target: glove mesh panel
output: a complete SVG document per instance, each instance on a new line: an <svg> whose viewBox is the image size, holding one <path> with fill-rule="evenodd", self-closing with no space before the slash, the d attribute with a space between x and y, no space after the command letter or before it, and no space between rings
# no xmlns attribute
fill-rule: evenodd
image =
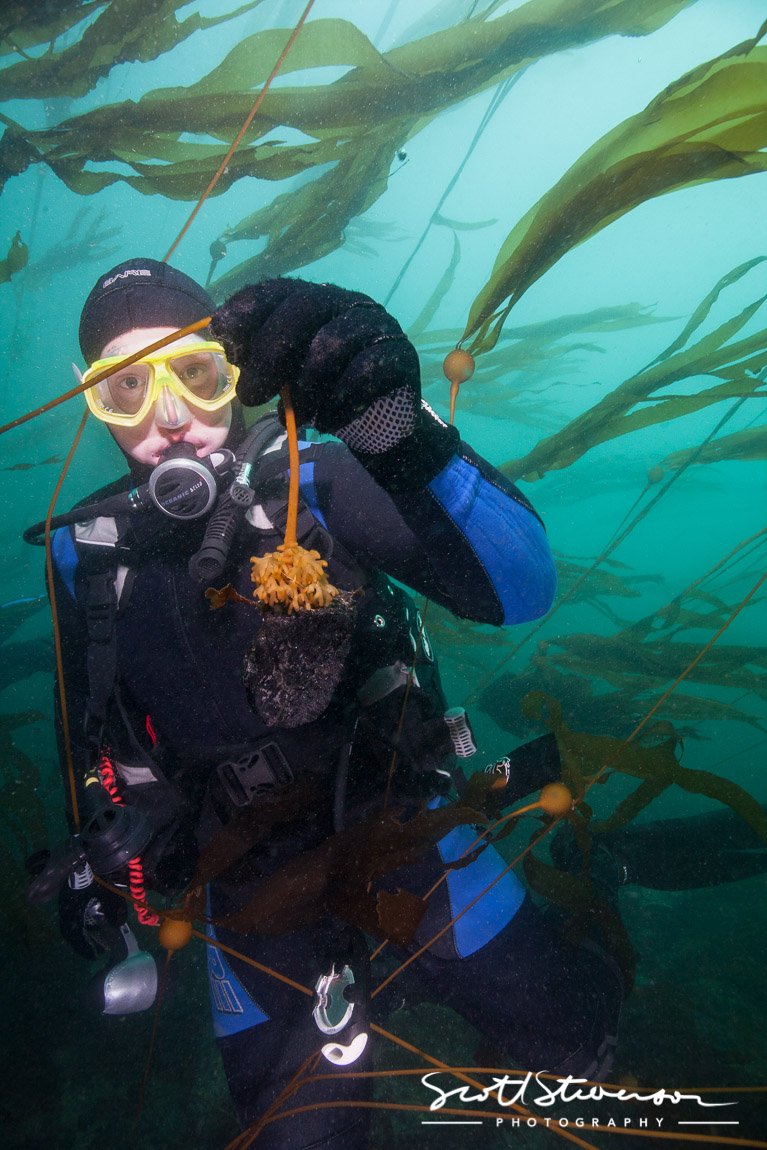
<svg viewBox="0 0 767 1150"><path fill-rule="evenodd" d="M403 386L376 400L357 418L336 433L338 437L353 451L368 454L382 454L398 444L412 432L416 418L415 395L409 386Z"/></svg>

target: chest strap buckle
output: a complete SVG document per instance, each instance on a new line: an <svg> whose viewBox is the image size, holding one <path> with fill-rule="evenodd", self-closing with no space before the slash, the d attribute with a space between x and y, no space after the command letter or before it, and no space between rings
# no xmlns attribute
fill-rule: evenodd
<svg viewBox="0 0 767 1150"><path fill-rule="evenodd" d="M237 807L244 807L256 801L267 800L293 783L294 777L284 753L276 742L271 741L263 744L237 758L229 759L216 767L222 788L230 802Z"/></svg>

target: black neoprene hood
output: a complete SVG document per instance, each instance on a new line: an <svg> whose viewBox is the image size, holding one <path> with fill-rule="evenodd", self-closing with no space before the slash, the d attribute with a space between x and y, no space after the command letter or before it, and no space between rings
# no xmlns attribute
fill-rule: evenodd
<svg viewBox="0 0 767 1150"><path fill-rule="evenodd" d="M135 328L164 327L182 327L212 314L216 306L206 291L190 277L167 264L148 258L135 258L123 262L101 276L85 301L80 320L79 339L85 362L89 364L98 359L104 347L113 339Z"/></svg>

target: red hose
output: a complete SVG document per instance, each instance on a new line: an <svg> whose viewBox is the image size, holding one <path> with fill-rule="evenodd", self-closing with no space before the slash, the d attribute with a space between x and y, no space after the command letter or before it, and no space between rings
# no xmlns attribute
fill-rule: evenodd
<svg viewBox="0 0 767 1150"><path fill-rule="evenodd" d="M128 860L129 886L131 899L140 924L148 926L157 926L160 918L147 908L143 868L140 855ZM102 784L115 805L124 806L124 801L119 792L113 763L106 750L102 750L97 768ZM152 721L147 716L147 730Z"/></svg>

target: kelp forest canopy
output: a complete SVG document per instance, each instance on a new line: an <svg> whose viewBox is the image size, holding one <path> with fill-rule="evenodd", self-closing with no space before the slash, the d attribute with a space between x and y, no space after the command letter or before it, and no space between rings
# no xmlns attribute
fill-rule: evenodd
<svg viewBox="0 0 767 1150"><path fill-rule="evenodd" d="M625 44L650 53L655 38L679 28L677 46L694 36L696 13L711 16L715 0L538 0L421 4L405 19L397 3L373 5L365 20L328 1L317 5L283 62L278 80L216 185L186 262L219 301L248 281L285 273L342 280L384 299L399 315L421 353L426 396L439 410L446 400L438 364L456 343L474 352L479 368L459 399L459 421L512 480L536 485L543 512L556 518L569 490L550 479L581 464L582 509L614 501L588 559L559 556L561 616L519 640L433 614L458 675L483 669L473 693L503 730L525 731L519 684L557 694L574 724L570 700L598 726L625 728L663 676L716 627L733 596L723 590L760 565L764 541L746 514L742 540L723 537L723 552L735 551L715 576L702 611L693 570L683 572L675 596L685 602L684 622L658 650L660 559L645 551L643 569L611 551L660 515L713 464L737 485L737 467L761 469L767 452L763 406L767 368L767 252L756 249L740 260L721 252L687 289L688 306L657 306L653 276L641 301L609 290L582 309L523 308L523 297L602 234L608 237L648 205L718 183L723 192L749 175L764 189L767 136L767 26L752 20L750 33L731 42L709 36L717 51L670 54L664 82L632 98L634 110L591 136L562 164L540 133L532 164L556 173L535 192L529 174L487 158L486 143L510 145L534 111L542 126L569 94L538 74L584 52L605 60ZM138 22L134 0L75 0L63 4L4 4L0 29L3 103L0 170L4 203L15 211L0 264L12 352L23 352L22 316L34 298L76 269L87 289L93 270L134 252L141 225L196 201L222 158L281 51L300 10L293 3L264 0L179 5L170 0L148 0ZM755 646L726 640L702 667L706 683L669 699L664 713L691 734L728 718L761 729L765 710L754 667L764 662L762 639ZM644 461L598 478L588 462L624 445ZM419 162L429 178L416 214L396 193ZM59 445L28 459L8 442L8 472L60 459ZM48 199L63 195L69 208L53 229L44 217ZM649 628L623 610L626 598L638 598ZM473 653L489 646L498 653L495 671ZM758 7L744 0L742 30ZM487 420L495 426L488 445L480 440ZM452 146L453 124L460 124L461 147ZM436 157L443 184L431 187ZM682 434L647 438L672 426Z"/></svg>
<svg viewBox="0 0 767 1150"><path fill-rule="evenodd" d="M217 189L220 195L244 175L277 182L329 165L302 186L226 229L220 239L225 244L266 236L264 251L221 275L212 288L222 297L251 279L289 272L333 251L341 243L345 226L372 206L384 190L395 155L436 116L548 56L616 34L636 36L651 32L689 5L690 0L534 0L502 16L493 3L457 24L382 52L350 21L318 18L309 23L284 66L284 74L322 67L350 69L334 83L280 89L271 95L269 111L254 124L245 146L235 155ZM32 132L7 116L0 148L0 171L6 180L41 162L78 194L91 195L121 180L144 194L195 200L237 130L286 37L283 29L273 29L243 39L209 73L190 86L152 89L139 98L99 106ZM131 0L111 0L72 46L56 51L49 22L38 32L38 46L49 42L54 50L39 61L23 58L8 68L9 94L21 100L79 96L105 73L106 65L92 63L96 44L99 58L151 60L188 36L201 23L190 18L177 24L171 3L156 3L147 10L147 21L155 8L157 32L138 45ZM266 140L275 130L301 134L301 141ZM28 17L17 28L28 44L36 22ZM758 92L759 78L754 75L742 98ZM126 166L130 171L97 170L107 164ZM13 25L5 35L5 46L15 44ZM69 11L72 24L83 12L75 5Z"/></svg>
<svg viewBox="0 0 767 1150"><path fill-rule="evenodd" d="M741 606L765 569L767 553L767 227L767 25L760 0L317 0L261 106L171 262L204 283L218 304L246 283L285 274L362 290L386 304L419 349L425 399L447 419L448 391L441 362L457 346L476 357L476 372L459 390L455 420L464 438L530 498L545 521L557 563L559 594L546 620L499 630L456 618L430 603L426 623L452 704L469 708L480 746L477 768L547 729L556 735L573 791L586 803L577 832L623 826L632 819L728 807L764 840L764 783L755 766L765 757L767 643L763 587ZM6 370L1 423L70 389L80 302L103 270L134 255L162 257L220 165L306 6L300 0L8 0L0 6L0 286ZM0 576L2 856L15 928L45 942L45 929L25 923L23 858L61 830L59 781L50 723L52 659L40 558L21 545L21 530L42 517L83 408L78 398L0 439L4 508ZM466 800L411 827L413 843L386 819L324 845L313 858L299 859L247 921L285 928L284 891L302 890L307 917L321 896L366 930L377 926L369 898L371 877L475 813ZM123 463L100 429L87 427L58 509L114 479ZM557 878L542 849L525 863L529 884L581 918L593 911L580 886ZM259 823L243 841L218 843L198 875L199 888L271 828ZM631 971L632 947L613 911L599 909ZM350 849L361 858L357 890L339 880ZM627 751L626 742L661 697L652 721Z"/></svg>

